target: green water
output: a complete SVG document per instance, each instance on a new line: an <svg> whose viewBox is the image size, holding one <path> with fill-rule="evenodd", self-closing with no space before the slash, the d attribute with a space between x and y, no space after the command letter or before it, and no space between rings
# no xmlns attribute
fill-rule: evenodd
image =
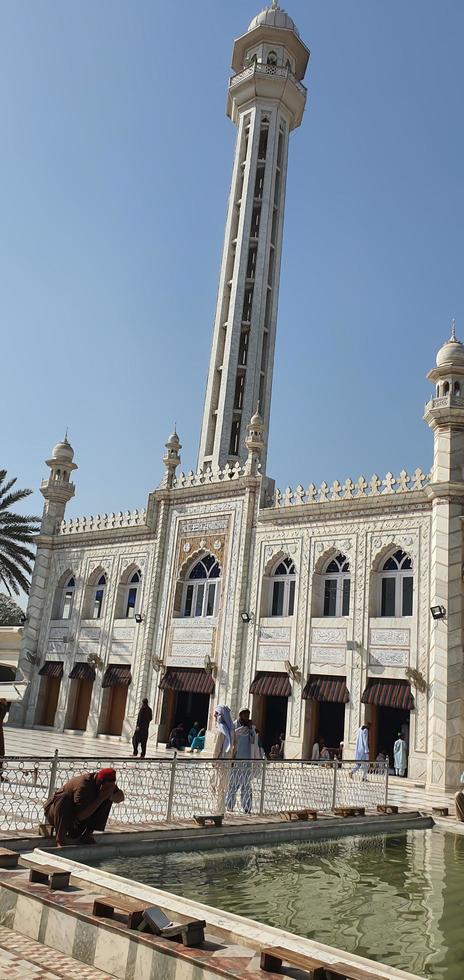
<svg viewBox="0 0 464 980"><path fill-rule="evenodd" d="M314 843L294 843L270 847L253 846L188 853L120 857L97 863L104 869L265 923L393 965L434 980L464 980L464 836L427 830L375 837L352 837Z"/></svg>

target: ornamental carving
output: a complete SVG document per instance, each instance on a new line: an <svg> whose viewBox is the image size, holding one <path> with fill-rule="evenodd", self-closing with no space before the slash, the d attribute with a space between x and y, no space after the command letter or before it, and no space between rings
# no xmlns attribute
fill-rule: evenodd
<svg viewBox="0 0 464 980"><path fill-rule="evenodd" d="M342 645L346 644L346 629L342 628L322 628L316 627L311 630L312 643L321 643L338 644Z"/></svg>
<svg viewBox="0 0 464 980"><path fill-rule="evenodd" d="M370 629L370 642L372 646L409 646L409 641L410 633L409 629L402 630L396 629Z"/></svg>
<svg viewBox="0 0 464 980"><path fill-rule="evenodd" d="M291 631L290 627L262 627L259 628L259 637L260 641L281 641L290 642L291 636Z"/></svg>
<svg viewBox="0 0 464 980"><path fill-rule="evenodd" d="M377 650L371 650L369 654L369 664L373 666L385 666L406 667L409 662L409 650Z"/></svg>
<svg viewBox="0 0 464 980"><path fill-rule="evenodd" d="M260 644L258 648L258 660L263 661L283 661L289 659L289 645L284 646L262 645Z"/></svg>

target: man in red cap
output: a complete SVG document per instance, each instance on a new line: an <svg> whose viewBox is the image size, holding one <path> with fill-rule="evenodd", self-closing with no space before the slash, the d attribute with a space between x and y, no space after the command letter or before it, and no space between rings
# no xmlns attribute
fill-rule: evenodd
<svg viewBox="0 0 464 980"><path fill-rule="evenodd" d="M70 779L47 801L44 807L46 821L55 828L57 847L81 843L92 844L96 842L92 832L95 830L104 831L112 804L124 802L124 793L116 786L116 769L106 768L96 772L83 774Z"/></svg>

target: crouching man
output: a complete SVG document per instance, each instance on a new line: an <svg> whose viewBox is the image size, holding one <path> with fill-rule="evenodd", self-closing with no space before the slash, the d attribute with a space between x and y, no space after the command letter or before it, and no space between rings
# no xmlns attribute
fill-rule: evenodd
<svg viewBox="0 0 464 980"><path fill-rule="evenodd" d="M95 839L92 832L95 830L104 831L113 803L121 803L124 799L124 794L116 785L116 771L112 768L106 768L94 773L84 773L69 780L47 801L44 807L46 821L55 828L57 848L78 843L95 844Z"/></svg>

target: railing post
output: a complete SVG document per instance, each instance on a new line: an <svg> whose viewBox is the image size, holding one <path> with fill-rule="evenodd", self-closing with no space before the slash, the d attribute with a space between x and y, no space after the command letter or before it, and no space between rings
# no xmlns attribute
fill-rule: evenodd
<svg viewBox="0 0 464 980"><path fill-rule="evenodd" d="M389 768L389 758L387 755L385 762L385 805L388 805L388 790Z"/></svg>
<svg viewBox="0 0 464 980"><path fill-rule="evenodd" d="M50 773L50 777L48 791L48 799L54 794L56 782L57 773L58 765L58 749L55 749L54 755L51 767Z"/></svg>
<svg viewBox="0 0 464 980"><path fill-rule="evenodd" d="M336 806L337 782L338 760L334 758L333 763L333 785L332 806L332 810L334 810Z"/></svg>
<svg viewBox="0 0 464 980"><path fill-rule="evenodd" d="M262 767L261 790L260 795L259 814L263 816L264 810L265 783L266 762L268 761L264 758L262 761Z"/></svg>
<svg viewBox="0 0 464 980"><path fill-rule="evenodd" d="M174 794L175 784L175 780L177 757L177 752L175 751L172 761L171 766L171 771L169 791L166 818L167 822L171 820L173 800Z"/></svg>

